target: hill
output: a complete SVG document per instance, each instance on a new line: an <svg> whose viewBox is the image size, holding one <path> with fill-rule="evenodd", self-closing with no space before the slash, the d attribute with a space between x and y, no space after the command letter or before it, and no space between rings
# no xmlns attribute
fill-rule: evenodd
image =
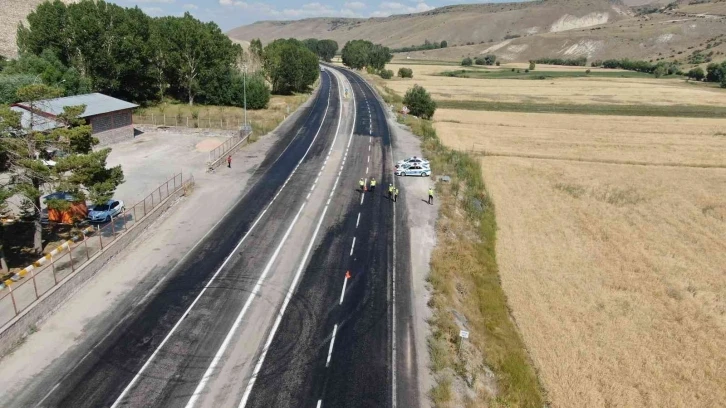
<svg viewBox="0 0 726 408"><path fill-rule="evenodd" d="M427 12L369 19L315 18L293 21L264 21L236 28L227 33L232 38L242 40L258 38L265 42L278 38L328 38L336 40L342 46L348 40L362 38L394 48L422 44L426 41L448 41L449 48L397 54L398 58L455 60L463 57L493 52L505 61L524 61L544 57L571 58L585 56L590 59L629 58L685 60L694 50L705 49L707 41L726 33L726 2L720 0L690 5L686 1L668 10L663 1L631 0L620 1L600 0L543 0L534 2L458 5L439 8ZM726 45L722 43L713 48L715 60L724 54L716 54L726 51Z"/></svg>
<svg viewBox="0 0 726 408"><path fill-rule="evenodd" d="M0 15L0 55L6 57L13 57L17 55L16 35L19 23L26 22L27 15L46 0L0 0L0 9L2 12ZM61 0L65 3L73 3L75 0Z"/></svg>

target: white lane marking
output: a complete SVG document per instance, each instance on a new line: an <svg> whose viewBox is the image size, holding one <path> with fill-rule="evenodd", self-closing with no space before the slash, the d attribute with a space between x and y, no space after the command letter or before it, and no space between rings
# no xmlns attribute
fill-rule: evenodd
<svg viewBox="0 0 726 408"><path fill-rule="evenodd" d="M360 205L362 205L364 201L365 196L364 192L362 195L361 193L361 200Z"/></svg>
<svg viewBox="0 0 726 408"><path fill-rule="evenodd" d="M371 162L370 161L370 156L368 156L367 159L367 163Z"/></svg>
<svg viewBox="0 0 726 408"><path fill-rule="evenodd" d="M306 198L286 232L282 239L262 273L258 279L253 289L243 307L232 326L205 373L195 389L192 396L186 405L187 408L193 407L201 395L207 383L211 378L215 370L232 339L244 316L261 288L261 286L293 229L308 201ZM328 112L329 104L329 100L319 128L312 141L301 160L294 169L292 175L296 171L304 159L319 135ZM342 102L341 102L340 115L333 142L333 145L337 137L342 116Z"/></svg>
<svg viewBox="0 0 726 408"><path fill-rule="evenodd" d="M335 338L336 336L338 324L335 324L334 327L331 340L328 354L326 362L326 367L328 367L330 362L334 345Z"/></svg>
<svg viewBox="0 0 726 408"><path fill-rule="evenodd" d="M369 170L368 166L367 168L366 166L366 174L368 174Z"/></svg>
<svg viewBox="0 0 726 408"><path fill-rule="evenodd" d="M238 408L244 408L250 396L260 370L263 364L270 346L278 329L287 307L296 287L298 281L314 244L328 209L330 205L326 204L319 219L302 261L299 266L295 276L289 288L282 306L279 312L276 320L265 344L261 355L253 371L253 373ZM337 188L342 173L342 169L337 176L330 194L332 196ZM355 126L352 126L345 154L347 154L352 140ZM355 102L355 98L353 94L353 110L354 115L352 124L355 124L356 117ZM333 142L331 149L334 145Z"/></svg>
<svg viewBox="0 0 726 408"><path fill-rule="evenodd" d="M370 153L371 150L371 145L369 143L368 149Z"/></svg>
<svg viewBox="0 0 726 408"><path fill-rule="evenodd" d="M342 288L339 304L340 305L342 305L347 284L347 281L348 279L346 275L344 278L344 284Z"/></svg>
<svg viewBox="0 0 726 408"><path fill-rule="evenodd" d="M176 331L183 321L219 274L266 213L292 177L303 161L309 152L317 137L317 133L308 148L286 180L267 206L255 221L236 246L225 259L222 264L190 305L182 316L172 328L131 381L117 398L110 408L117 408L122 401L131 389L139 380L161 349ZM329 91L328 100L318 133L322 127L330 102L330 89ZM214 230L214 226L195 246L199 245L206 236ZM190 250L179 262L181 262L192 252ZM219 224L225 218L223 217L215 226ZM230 209L225 216L233 210ZM286 149L292 144L292 140ZM274 162L276 163L282 155Z"/></svg>
<svg viewBox="0 0 726 408"><path fill-rule="evenodd" d="M353 254L356 240L356 237L354 237L352 243L350 253L351 257L352 255Z"/></svg>
<svg viewBox="0 0 726 408"><path fill-rule="evenodd" d="M357 216L356 227L357 228L358 228L360 220L361 215L360 212L359 212Z"/></svg>
<svg viewBox="0 0 726 408"><path fill-rule="evenodd" d="M60 382L56 384L46 395L36 406L36 407L40 407L47 398L60 386Z"/></svg>
<svg viewBox="0 0 726 408"><path fill-rule="evenodd" d="M322 400L318 400L316 408L321 408Z"/></svg>

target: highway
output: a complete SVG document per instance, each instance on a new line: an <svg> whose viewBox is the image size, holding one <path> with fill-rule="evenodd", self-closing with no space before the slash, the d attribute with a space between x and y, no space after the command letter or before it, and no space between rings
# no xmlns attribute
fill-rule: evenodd
<svg viewBox="0 0 726 408"><path fill-rule="evenodd" d="M396 350L398 341L409 341L406 328L410 304L408 285L410 264L406 228L396 204L386 194L388 184L394 182L392 142L384 110L371 88L354 73L327 67L321 74L321 81L313 102L292 121L257 170L244 196L210 232L150 291L118 313L112 327L78 347L9 406L112 407L411 407L418 406L415 370L398 368L397 360L408 358ZM378 179L376 192L357 192L359 178Z"/></svg>

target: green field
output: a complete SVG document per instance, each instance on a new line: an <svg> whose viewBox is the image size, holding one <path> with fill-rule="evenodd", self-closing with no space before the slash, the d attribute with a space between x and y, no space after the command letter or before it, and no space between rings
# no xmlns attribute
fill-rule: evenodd
<svg viewBox="0 0 726 408"><path fill-rule="evenodd" d="M702 118L726 118L726 107L698 105L681 105L677 106L641 105L593 104L545 104L529 103L480 101L464 100L458 101L446 100L437 102L437 108L451 109L514 112L545 113L580 114L627 116L689 117Z"/></svg>
<svg viewBox="0 0 726 408"><path fill-rule="evenodd" d="M533 71L527 72L523 69L519 69L514 71L506 69L486 70L468 68L464 69L451 71L445 71L437 75L442 76L463 78L486 79L512 79L535 80L543 80L563 78L582 78L589 77L612 78L653 78L653 75L649 74L631 71L612 71L596 70L589 73L582 71ZM663 78L675 78L673 76Z"/></svg>

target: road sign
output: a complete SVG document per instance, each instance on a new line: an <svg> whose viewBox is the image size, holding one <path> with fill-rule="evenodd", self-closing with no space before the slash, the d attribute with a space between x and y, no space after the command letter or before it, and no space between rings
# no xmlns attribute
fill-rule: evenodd
<svg viewBox="0 0 726 408"><path fill-rule="evenodd" d="M468 339L469 335L469 332L464 330L460 330L460 334L459 332L460 337L464 339Z"/></svg>

